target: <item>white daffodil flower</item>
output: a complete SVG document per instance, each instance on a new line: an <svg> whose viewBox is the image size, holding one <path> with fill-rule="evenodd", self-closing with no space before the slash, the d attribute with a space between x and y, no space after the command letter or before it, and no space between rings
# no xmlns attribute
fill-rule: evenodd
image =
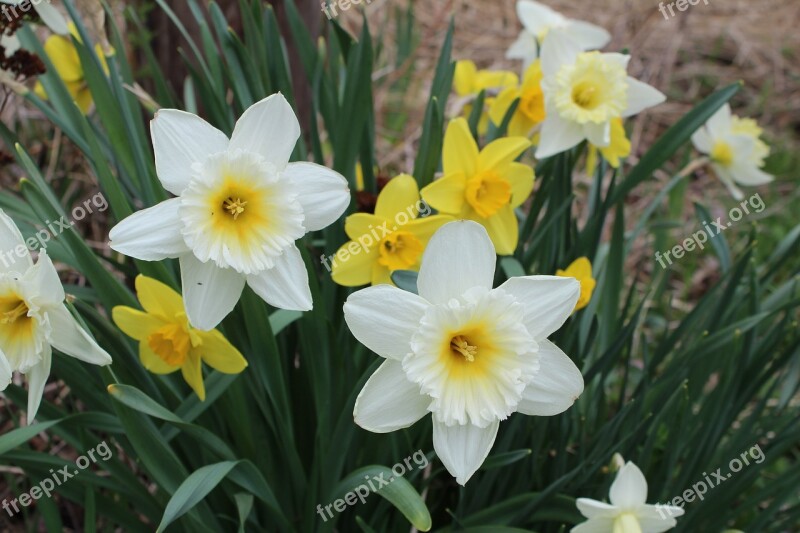
<svg viewBox="0 0 800 533"><path fill-rule="evenodd" d="M630 56L617 53L583 52L578 44L562 30L552 30L543 45L541 61L543 74L542 87L545 97L546 116L541 129L541 139L535 156L540 159L549 157L567 150L577 145L585 139L598 148L608 147L611 141L611 124L614 119L628 117L665 101L665 96L654 88L627 75L627 67Z"/></svg>
<svg viewBox="0 0 800 533"><path fill-rule="evenodd" d="M639 468L633 462L628 462L619 470L610 490L610 504L586 498L579 498L576 502L578 509L588 520L572 528L570 533L660 533L675 527L677 523L674 517L684 515L684 510L680 507L665 505L646 505L648 487L647 482Z"/></svg>
<svg viewBox="0 0 800 533"><path fill-rule="evenodd" d="M713 170L717 176L729 190L736 200L744 199L744 193L735 185L752 186L763 185L774 180L773 176L761 170L770 151L769 146L761 140L763 131L753 119L741 118L732 114L730 106L726 104L709 119L706 124L693 135L692 141L697 150L709 156Z"/></svg>
<svg viewBox="0 0 800 533"><path fill-rule="evenodd" d="M545 5L531 0L519 0L516 5L517 13L524 28L517 39L508 50L506 55L508 59L519 59L524 61L524 70L538 58L541 44L552 29L564 29L583 50L592 50L599 49L607 45L611 39L609 32L602 28L593 24L578 20L569 19Z"/></svg>
<svg viewBox="0 0 800 533"><path fill-rule="evenodd" d="M546 417L566 411L583 391L583 377L571 359L546 338L562 326L574 309L581 287L575 278L533 276L513 278L492 290L496 259L495 249L484 227L472 221L459 221L446 224L433 235L423 255L418 280L419 296L388 285L377 285L351 294L344 306L345 319L355 338L386 360L365 384L356 401L353 417L359 426L372 432L385 433L407 427L432 412L434 449L449 471L463 486L481 465L492 448L500 422L515 412Z"/></svg>
<svg viewBox="0 0 800 533"><path fill-rule="evenodd" d="M19 372L27 377L29 392L27 419L29 424L33 421L40 405L46 381L50 373L52 355L51 347L65 354L85 362L98 365L109 365L112 361L110 355L100 347L78 323L64 304L65 293L55 268L44 250L40 251L35 265L19 230L11 218L0 209L0 299L0 392L10 384L12 372Z"/></svg>
<svg viewBox="0 0 800 533"><path fill-rule="evenodd" d="M0 15L12 21L23 14L20 4L28 3L28 7L25 11L29 10L32 5L44 24L48 26L51 31L60 34L68 34L68 25L66 20L60 12L50 2L50 0L39 0L38 2L29 0L0 0ZM4 47L6 56L9 57L20 48L20 43L16 36L10 36L4 35L0 37L0 44Z"/></svg>
<svg viewBox="0 0 800 533"><path fill-rule="evenodd" d="M111 247L123 254L143 260L179 259L187 315L192 325L200 330L212 330L234 308L246 283L266 302L278 308L306 311L313 307L305 265L295 242L308 232L319 230L333 223L348 207L350 196L346 180L339 173L309 162L287 163L301 131L292 107L279 92L248 108L236 124L231 139L195 114L169 109L159 111L151 124L157 174L165 189L177 196L126 218L110 231Z"/></svg>

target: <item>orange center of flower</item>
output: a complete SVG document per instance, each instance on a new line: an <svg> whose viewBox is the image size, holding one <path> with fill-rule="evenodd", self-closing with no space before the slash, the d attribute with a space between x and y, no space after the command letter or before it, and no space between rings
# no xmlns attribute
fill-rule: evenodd
<svg viewBox="0 0 800 533"><path fill-rule="evenodd" d="M536 87L522 94L519 104L519 108L520 112L533 122L538 123L544 121L545 117L545 109L544 94L540 86L537 85Z"/></svg>
<svg viewBox="0 0 800 533"><path fill-rule="evenodd" d="M188 334L181 325L174 323L170 323L159 328L148 336L147 341L149 346L157 356L170 366L181 366L185 363L191 344L190 338Z"/></svg>
<svg viewBox="0 0 800 533"><path fill-rule="evenodd" d="M412 233L401 231L393 233L382 240L379 247L379 254L378 263L386 267L391 270L397 270L408 269L416 264L424 249L422 244Z"/></svg>
<svg viewBox="0 0 800 533"><path fill-rule="evenodd" d="M500 176L495 171L484 171L471 178L467 183L465 192L467 201L479 216L483 218L487 218L493 215L502 207L509 203L511 199L511 187L508 181Z"/></svg>

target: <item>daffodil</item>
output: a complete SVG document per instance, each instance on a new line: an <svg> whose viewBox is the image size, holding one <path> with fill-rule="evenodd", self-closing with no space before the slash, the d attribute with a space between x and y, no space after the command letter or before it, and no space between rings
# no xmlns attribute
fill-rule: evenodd
<svg viewBox="0 0 800 533"><path fill-rule="evenodd" d="M597 167L598 157L598 151L613 169L619 168L622 159L626 158L630 155L631 149L631 144L626 134L622 118L616 118L611 121L610 142L607 147L599 148L589 143L586 165L586 171L588 175L592 175Z"/></svg>
<svg viewBox="0 0 800 533"><path fill-rule="evenodd" d="M454 88L458 96L465 98L474 98L482 91L486 91L483 110L478 126L478 133L483 136L488 131L489 119L489 110L493 104L497 91L518 85L518 77L514 72L506 71L478 70L474 62L470 60L457 61L454 76ZM473 108L472 103L466 103L462 109L463 116L469 117Z"/></svg>
<svg viewBox="0 0 800 533"><path fill-rule="evenodd" d="M575 311L585 308L590 301L596 282L592 275L592 266L590 261L585 257L581 257L572 262L565 271L560 269L556 271L556 276L575 278L580 284L580 295L576 304Z"/></svg>
<svg viewBox="0 0 800 533"><path fill-rule="evenodd" d="M332 267L332 278L338 284L348 286L391 284L391 272L395 270L418 270L424 249L433 233L445 223L453 220L451 216L437 215L418 218L421 203L416 179L409 175L400 175L389 181L378 197L374 214L358 213L348 216L345 222L345 231L351 240L342 246L336 254Z"/></svg>
<svg viewBox="0 0 800 533"><path fill-rule="evenodd" d="M72 98L84 114L88 113L93 101L93 96L86 80L83 68L78 51L70 36L56 34L51 36L45 41L44 50L67 89ZM108 68L104 51L102 47L99 43L95 45L95 52L104 70L108 75ZM36 94L43 98L47 98L43 85L37 81L35 89ZM70 22L69 27L70 35L80 42L80 37L74 24Z"/></svg>
<svg viewBox="0 0 800 533"><path fill-rule="evenodd" d="M627 75L627 67L630 56L616 53L582 52L580 46L561 30L553 30L549 35L542 48L542 69L544 77L542 83L546 104L546 117L541 129L541 138L535 157L542 159L570 149L586 139L597 148L607 148L611 143L611 131L614 120L634 115L665 100L665 96L654 88Z"/></svg>
<svg viewBox="0 0 800 533"><path fill-rule="evenodd" d="M431 412L433 427L433 445L440 460L463 486L482 464L493 446L500 422L515 412L536 416L553 416L568 409L583 390L583 378L572 360L546 338L562 326L572 312L579 294L579 283L573 279L550 276L516 277L493 289L496 255L485 228L469 220L448 223L435 233L425 251L418 279L419 295L386 285L369 287L350 295L344 306L345 321L357 340L386 360L369 379L355 401L354 422L370 432L385 433L408 427Z"/></svg>
<svg viewBox="0 0 800 533"><path fill-rule="evenodd" d="M714 172L737 200L743 199L745 194L735 185L754 186L762 185L773 181L774 177L761 170L770 151L769 147L761 138L763 131L754 120L733 115L729 105L725 104L704 126L693 135L692 140L695 147L701 152L708 155Z"/></svg>
<svg viewBox="0 0 800 533"><path fill-rule="evenodd" d="M518 224L514 210L528 198L533 188L534 173L531 167L514 160L532 145L526 137L509 137L495 140L481 150L472 136L466 120L460 117L450 122L445 135L443 154L443 176L421 190L423 200L441 213L478 222L486 228L498 253L503 256L513 254L518 242Z"/></svg>
<svg viewBox="0 0 800 533"><path fill-rule="evenodd" d="M291 107L281 94L275 94L251 106L236 123L231 139L196 115L178 110L167 109L159 111L151 124L157 174L164 188L178 196L136 213L117 224L110 232L112 249L147 262L177 257L180 263L183 295L189 322L198 329L212 330L235 306L246 283L269 304L279 308L305 311L313 308L307 270L295 241L334 222L346 209L351 199L346 180L339 173L309 162L287 163L300 133L299 123Z"/></svg>
<svg viewBox="0 0 800 533"><path fill-rule="evenodd" d="M527 68L521 85L508 88L499 94L492 104L489 113L491 121L497 126L501 125L513 103L519 99L517 107L508 124L508 135L515 136L531 137L535 132L535 128L545 120L545 103L544 94L541 86L542 76L541 63L537 60Z"/></svg>
<svg viewBox="0 0 800 533"><path fill-rule="evenodd" d="M156 374L167 374L180 370L185 380L201 400L205 400L202 361L223 374L239 374L247 367L247 362L239 351L217 330L203 331L193 328L189 323L181 296L168 286L152 278L138 275L135 282L137 295L144 311L124 306L114 307L112 311L113 320L124 333L139 342L139 354L141 362L147 370Z"/></svg>
<svg viewBox="0 0 800 533"><path fill-rule="evenodd" d="M524 60L526 68L539 57L539 48L551 30L558 29L566 31L576 42L582 50L591 50L603 48L611 39L610 35L604 28L582 21L570 19L555 11L546 5L530 0L518 0L516 7L518 16L524 28L516 41L512 44L507 53L507 58Z"/></svg>
<svg viewBox="0 0 800 533"><path fill-rule="evenodd" d="M576 503L579 510L588 520L572 528L570 533L660 533L675 527L677 523L674 517L684 515L684 510L680 507L665 505L646 505L648 487L647 482L639 468L633 462L628 462L619 470L610 490L610 504L586 498L579 498Z"/></svg>
<svg viewBox="0 0 800 533"><path fill-rule="evenodd" d="M64 303L66 296L55 267L44 249L40 251L35 265L21 234L11 218L0 209L0 250L5 251L0 258L0 391L4 390L10 382L12 373L17 372L26 375L28 383L28 399L27 420L29 424L33 421L40 405L45 385L50 373L52 358L52 348L79 360L96 365L109 365L112 361L110 355L97 344L70 313Z"/></svg>

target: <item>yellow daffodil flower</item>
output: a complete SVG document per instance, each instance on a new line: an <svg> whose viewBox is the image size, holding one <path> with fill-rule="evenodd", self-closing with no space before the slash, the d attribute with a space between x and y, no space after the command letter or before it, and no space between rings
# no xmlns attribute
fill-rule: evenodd
<svg viewBox="0 0 800 533"><path fill-rule="evenodd" d="M518 243L518 224L514 209L522 204L529 196L533 188L534 173L531 167L514 160L532 145L526 137L509 137L496 140L480 150L470 132L466 119L460 118L452 120L445 135L443 154L443 176L421 190L422 197L428 204L442 213L452 215L458 218L476 221L485 227L499 255L512 255Z"/></svg>
<svg viewBox="0 0 800 533"><path fill-rule="evenodd" d="M489 113L490 119L496 126L500 126L513 103L519 98L519 103L508 125L508 135L530 137L536 126L543 122L546 116L544 93L541 86L542 76L541 62L537 60L527 68L521 85L507 88L501 92L492 104Z"/></svg>
<svg viewBox="0 0 800 533"><path fill-rule="evenodd" d="M577 311L586 307L590 301L594 289L596 285L596 281L592 276L592 266L587 257L580 257L570 264L566 270L557 270L556 276L563 277L569 277L577 279L580 284L580 295L574 310Z"/></svg>
<svg viewBox="0 0 800 533"><path fill-rule="evenodd" d="M186 314L182 297L168 286L152 278L138 275L135 282L137 294L144 311L124 306L113 307L112 316L115 324L127 335L139 341L139 353L142 364L149 371L156 374L169 374L180 369L185 380L201 400L205 401L202 361L218 371L227 374L240 374L248 365L241 353L217 330L203 331L191 327Z"/></svg>
<svg viewBox="0 0 800 533"><path fill-rule="evenodd" d="M470 60L461 60L456 63L453 86L458 96L463 97L475 97L482 91L487 91L484 101L483 113L478 125L478 131L479 135L485 135L488 130L489 120L489 110L493 104L495 97L491 91L504 90L518 85L518 77L514 72L505 71L478 70L474 62ZM462 110L463 117L469 117L472 112L473 107L471 103L467 103Z"/></svg>
<svg viewBox="0 0 800 533"><path fill-rule="evenodd" d="M586 165L586 171L588 175L592 175L597 167L598 159L598 151L613 169L620 168L621 160L629 156L631 151L631 144L626 134L621 117L611 120L610 139L610 144L606 147L599 148L589 143Z"/></svg>
<svg viewBox="0 0 800 533"><path fill-rule="evenodd" d="M348 216L345 222L345 231L351 240L342 246L332 259L332 277L335 283L345 286L392 284L391 272L395 270L419 270L422 253L434 232L445 223L453 220L451 216L437 215L418 218L420 213L431 209L421 201L417 181L411 175L400 175L389 181L378 197L374 214L358 213Z"/></svg>
<svg viewBox="0 0 800 533"><path fill-rule="evenodd" d="M84 72L77 49L69 36L55 34L51 36L45 41L44 50L66 87L70 95L84 114L88 113L93 101L92 95L85 78ZM96 43L95 52L103 67L104 71L108 74L108 68L105 54L101 45ZM43 87L38 81L35 87L36 94L42 98L48 98ZM69 28L70 34L80 42L80 37L74 24L70 23Z"/></svg>

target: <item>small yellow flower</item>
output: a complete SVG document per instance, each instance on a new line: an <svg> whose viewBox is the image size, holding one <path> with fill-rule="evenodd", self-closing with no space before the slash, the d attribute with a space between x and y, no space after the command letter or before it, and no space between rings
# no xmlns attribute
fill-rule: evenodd
<svg viewBox="0 0 800 533"><path fill-rule="evenodd" d="M54 34L45 41L44 50L73 99L84 114L88 113L93 101L92 95L85 78L84 72L77 49L69 36ZM106 74L109 72L104 52L101 44L95 44L95 52L101 63ZM41 83L36 82L35 93L46 100L47 96ZM74 24L70 23L69 27L71 35L80 42L80 37Z"/></svg>
<svg viewBox="0 0 800 533"><path fill-rule="evenodd" d="M240 374L248 365L241 353L217 330L203 331L191 327L185 312L183 298L168 286L152 278L138 275L135 282L137 294L144 311L124 306L113 307L112 316L115 324L127 335L139 341L140 360L147 370L156 374L168 374L180 369L185 380L201 400L206 400L202 369L202 360L217 371L227 374Z"/></svg>
<svg viewBox="0 0 800 533"><path fill-rule="evenodd" d="M460 118L450 122L444 140L442 177L423 189L422 197L428 204L442 213L452 215L458 218L476 221L485 227L499 255L512 255L518 244L518 223L514 210L528 198L533 188L535 174L530 166L514 161L532 145L526 137L509 137L496 140L480 150L470 132L466 119Z"/></svg>
<svg viewBox="0 0 800 533"><path fill-rule="evenodd" d="M489 113L490 119L496 126L500 126L513 103L519 98L519 103L508 125L508 134L512 136L519 136L530 137L536 126L543 122L546 116L544 94L541 86L542 76L541 61L537 60L527 68L521 85L507 88L499 94L492 104Z"/></svg>
<svg viewBox="0 0 800 533"><path fill-rule="evenodd" d="M416 181L412 176L403 174L391 179L378 196L375 214L357 213L348 216L345 222L345 230L350 240L339 249L333 259L332 272L333 281L344 286L391 284L391 272L395 270L419 270L422 254L429 239L440 226L453 220L451 216L437 215L418 218L422 203Z"/></svg>
<svg viewBox="0 0 800 533"><path fill-rule="evenodd" d="M599 152L612 168L620 168L621 160L629 156L631 151L631 144L626 135L622 118L616 118L611 120L610 126L610 143L607 147L599 148L589 142L586 166L586 170L587 174L592 175L596 168L598 161L597 156Z"/></svg>
<svg viewBox="0 0 800 533"><path fill-rule="evenodd" d="M592 266L587 257L580 257L568 266L566 270L557 270L556 276L565 277L571 277L577 279L580 284L580 295L574 310L577 311L586 307L591 299L593 291L596 285L596 281L592 276Z"/></svg>
<svg viewBox="0 0 800 533"><path fill-rule="evenodd" d="M483 113L478 125L478 134L483 135L487 133L490 118L489 111L495 99L493 91L504 90L518 86L518 77L514 72L505 71L478 70L474 62L470 60L461 60L456 63L453 86L458 96L463 97L475 97L482 91L487 91L484 101ZM462 115L468 118L474 107L469 103L463 107Z"/></svg>

